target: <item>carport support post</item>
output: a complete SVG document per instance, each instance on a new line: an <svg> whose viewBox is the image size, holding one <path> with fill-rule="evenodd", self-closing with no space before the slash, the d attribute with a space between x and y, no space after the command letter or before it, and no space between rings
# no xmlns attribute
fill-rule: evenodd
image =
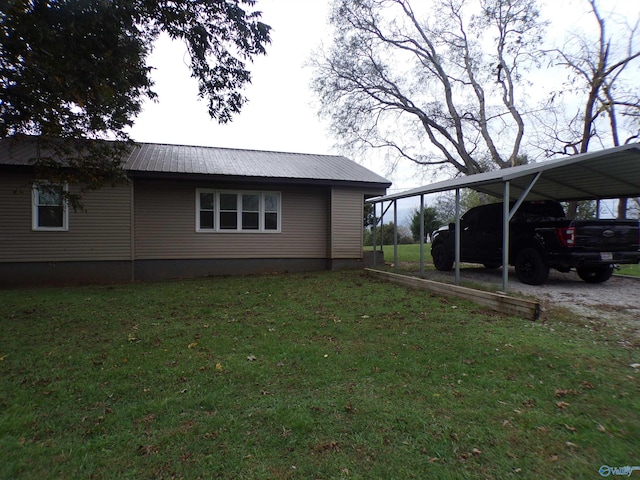
<svg viewBox="0 0 640 480"><path fill-rule="evenodd" d="M398 212L397 205L397 200L394 200L393 204L394 206L394 271L397 272L398 268L398 225L397 210Z"/></svg>
<svg viewBox="0 0 640 480"><path fill-rule="evenodd" d="M420 260L419 273L422 278L424 275L424 247L425 231L424 224L424 195L421 195L420 198Z"/></svg>
<svg viewBox="0 0 640 480"><path fill-rule="evenodd" d="M372 228L373 240L372 245L373 243L373 267L375 268L377 265L377 242L376 238L377 230L377 202L373 202L373 222Z"/></svg>
<svg viewBox="0 0 640 480"><path fill-rule="evenodd" d="M506 180L504 184L503 205L503 224L502 265L503 269L502 274L503 283L502 290L506 295L508 287L508 277L510 232L509 226L510 224L510 207L509 203L510 193L510 182Z"/></svg>
<svg viewBox="0 0 640 480"><path fill-rule="evenodd" d="M460 285L460 240L461 236L460 231L460 189L457 187L455 195L455 285Z"/></svg>

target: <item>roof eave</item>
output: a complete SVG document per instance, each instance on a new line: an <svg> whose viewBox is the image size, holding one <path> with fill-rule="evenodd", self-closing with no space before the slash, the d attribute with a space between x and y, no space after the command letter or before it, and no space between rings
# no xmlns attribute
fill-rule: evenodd
<svg viewBox="0 0 640 480"><path fill-rule="evenodd" d="M198 173L158 172L129 170L127 172L131 178L163 179L168 180L197 181L236 184L241 183L279 185L304 185L327 186L341 186L348 187L369 188L385 190L391 186L391 182L374 182L351 180L323 179L305 178L273 177L230 175L202 174Z"/></svg>

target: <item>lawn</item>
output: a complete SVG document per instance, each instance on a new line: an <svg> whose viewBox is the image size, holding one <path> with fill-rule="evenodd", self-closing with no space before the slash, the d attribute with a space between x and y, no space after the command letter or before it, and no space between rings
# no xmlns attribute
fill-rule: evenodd
<svg viewBox="0 0 640 480"><path fill-rule="evenodd" d="M551 316L543 323L501 316L462 301L448 299L376 281L362 272L325 272L317 273L205 279L147 284L0 291L0 479L106 479L217 478L252 479L599 478L600 466L640 465L640 380L638 370L630 366L640 361L637 346L623 348L613 332L585 328L577 318Z"/></svg>
<svg viewBox="0 0 640 480"><path fill-rule="evenodd" d="M415 271L418 267L420 259L420 244L410 244L408 245L398 245L398 262L417 264L409 269ZM620 265L616 273L621 275L640 276L640 263L633 265ZM425 269L433 269L430 244L425 244L424 247ZM386 245L383 247L385 254L385 263L391 263L394 261L394 249L393 245ZM367 247L367 249L372 250L372 247Z"/></svg>

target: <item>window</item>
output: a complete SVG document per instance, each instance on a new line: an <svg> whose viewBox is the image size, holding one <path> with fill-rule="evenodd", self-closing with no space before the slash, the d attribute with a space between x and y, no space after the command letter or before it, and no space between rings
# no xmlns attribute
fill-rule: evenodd
<svg viewBox="0 0 640 480"><path fill-rule="evenodd" d="M254 194L242 194L242 230L259 230L260 226L260 195Z"/></svg>
<svg viewBox="0 0 640 480"><path fill-rule="evenodd" d="M237 213L238 209L238 205L237 194L230 194L224 193L219 195L220 200L219 225L220 230L238 230L238 217Z"/></svg>
<svg viewBox="0 0 640 480"><path fill-rule="evenodd" d="M278 220L279 218L279 195L266 194L264 198L265 198L264 226L265 230L279 230Z"/></svg>
<svg viewBox="0 0 640 480"><path fill-rule="evenodd" d="M258 192L246 191L240 192L211 190L207 189L197 189L196 198L196 231L201 232L267 232L278 233L280 229L280 193L272 192Z"/></svg>
<svg viewBox="0 0 640 480"><path fill-rule="evenodd" d="M210 192L200 192L199 201L199 222L200 228L205 229L213 229L215 225L215 204L214 200L215 198L215 194Z"/></svg>
<svg viewBox="0 0 640 480"><path fill-rule="evenodd" d="M33 230L58 231L64 231L68 230L68 209L64 198L65 186L52 184L43 183L33 185L32 225Z"/></svg>

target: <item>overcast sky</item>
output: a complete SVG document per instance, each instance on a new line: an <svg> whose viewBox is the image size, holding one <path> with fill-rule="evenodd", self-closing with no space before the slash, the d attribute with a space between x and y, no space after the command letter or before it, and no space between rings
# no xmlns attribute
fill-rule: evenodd
<svg viewBox="0 0 640 480"><path fill-rule="evenodd" d="M131 132L132 138L136 141L306 153L339 154L333 147L334 141L329 137L326 124L319 119L310 87L311 70L303 65L324 40L327 45L331 41L327 21L329 0L258 0L256 8L263 12L262 20L272 27L272 43L267 46L267 55L258 57L250 67L252 74L252 83L244 92L249 101L231 123L222 126L209 118L206 102L198 100L196 80L190 78L186 48L182 43L163 38L158 42L149 62L155 69L153 75L158 101L146 103ZM422 184L420 176L408 166L391 175L383 161L372 158L362 164L393 181L393 191L416 187ZM585 12L588 4L585 0L546 0L554 9L554 16L564 28L571 22L579 22L581 14L578 10ZM601 0L602 10L614 7L629 11L635 17L640 9L640 0ZM563 29L550 28L549 35ZM545 7L545 13L549 14L549 7Z"/></svg>
<svg viewBox="0 0 640 480"><path fill-rule="evenodd" d="M220 126L208 116L206 102L197 100L197 82L189 76L186 49L182 43L163 38L158 42L149 62L155 69L153 76L159 103L147 102L132 131L135 140L144 141L307 153L331 153L332 144L312 105L313 97L309 88L311 71L302 67L312 52L326 35L327 0L259 0L256 7L263 12L262 20L272 27L272 43L267 46L267 55L258 57L249 67L252 73L252 83L244 92L250 100L230 124Z"/></svg>

